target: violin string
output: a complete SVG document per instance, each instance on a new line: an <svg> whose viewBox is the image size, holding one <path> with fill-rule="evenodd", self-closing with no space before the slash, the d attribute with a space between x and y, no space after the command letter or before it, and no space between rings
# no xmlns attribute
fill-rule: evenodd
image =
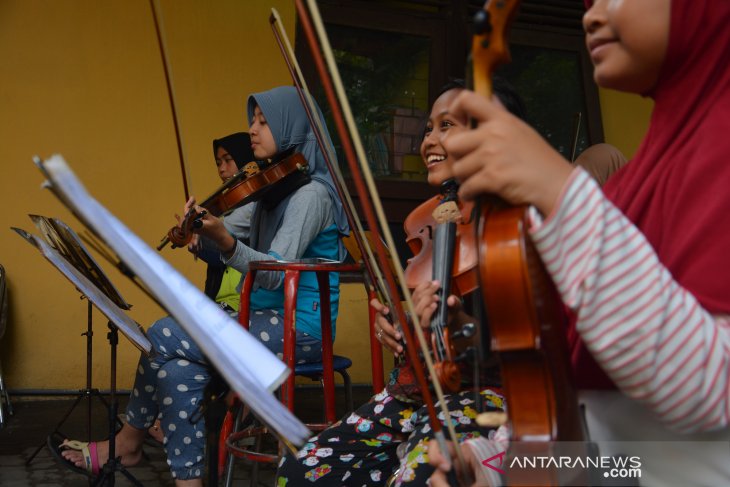
<svg viewBox="0 0 730 487"><path fill-rule="evenodd" d="M314 0L307 0L309 11L321 42L322 48L337 95L357 153L357 158L360 163L362 174L372 195L371 202L377 215L386 244L392 249L396 248L382 207L357 129L336 64L332 55L332 50L328 40L318 8ZM413 322L413 326L419 346L424 353L424 361L428 370L444 418L444 422L453 441L458 445L458 440L448 408L430 356L423 331L421 330L417 314L415 310L410 291L406 285L404 273L399 259L395 258L393 262L400 286ZM445 456L449 454L440 427L438 418L431 418L435 436ZM466 471L466 463L459 448L455 448L456 457L463 471ZM295 4L300 5L301 0L297 0ZM414 369L420 365L414 362ZM425 399L428 393L423 391Z"/></svg>

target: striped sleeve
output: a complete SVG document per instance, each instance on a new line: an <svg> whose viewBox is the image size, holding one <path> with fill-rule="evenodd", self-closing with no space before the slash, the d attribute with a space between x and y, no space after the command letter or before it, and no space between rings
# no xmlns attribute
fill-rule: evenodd
<svg viewBox="0 0 730 487"><path fill-rule="evenodd" d="M671 427L682 432L692 432L722 428L728 424L729 407L730 318L714 317L701 306L690 292L684 289L673 279L641 232L607 200L595 182L582 169L576 169L566 185L557 207L545 222L533 211L532 238L565 303L578 315L577 330L597 361L624 393L646 405Z"/></svg>
<svg viewBox="0 0 730 487"><path fill-rule="evenodd" d="M475 460L475 485L483 486L498 487L503 485L499 470L506 470L505 459L505 454L509 445L509 432L506 426L500 426L489 438L482 436L467 439L462 444L462 449L465 447L470 450Z"/></svg>

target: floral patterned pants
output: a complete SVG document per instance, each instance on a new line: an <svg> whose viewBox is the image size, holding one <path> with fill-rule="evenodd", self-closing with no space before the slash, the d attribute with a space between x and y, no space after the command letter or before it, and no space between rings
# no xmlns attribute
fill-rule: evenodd
<svg viewBox="0 0 730 487"><path fill-rule="evenodd" d="M425 405L414 411L415 405L400 401L388 393L387 389L372 397L370 401L310 440L294 457L290 454L282 458L277 476L277 487L304 485L304 479L322 486L370 486L383 485L394 474L396 484L424 485L434 470L428 463L427 446L432 435ZM478 436L492 433L480 429L475 422L477 412L474 407L474 391L465 391L445 398L459 442ZM485 411L503 410L503 398L491 389L481 391ZM438 412L439 418L444 425L443 412Z"/></svg>

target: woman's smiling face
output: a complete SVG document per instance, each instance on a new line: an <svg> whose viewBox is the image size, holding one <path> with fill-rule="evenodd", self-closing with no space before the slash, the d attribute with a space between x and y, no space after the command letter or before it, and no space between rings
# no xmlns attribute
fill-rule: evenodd
<svg viewBox="0 0 730 487"><path fill-rule="evenodd" d="M466 129L466 124L449 114L448 107L461 90L460 88L454 88L440 95L433 104L420 149L421 157L428 170L428 183L434 186L438 186L453 177L451 166L453 162L440 142L449 131L460 131Z"/></svg>

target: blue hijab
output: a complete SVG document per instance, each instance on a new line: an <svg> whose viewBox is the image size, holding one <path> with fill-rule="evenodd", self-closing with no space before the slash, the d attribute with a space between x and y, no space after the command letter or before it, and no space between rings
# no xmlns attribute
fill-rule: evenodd
<svg viewBox="0 0 730 487"><path fill-rule="evenodd" d="M307 118L305 109L295 88L291 86L284 86L271 89L267 91L250 95L247 104L247 109L249 125L253 119L255 106L259 106L269 126L277 146L277 152L281 153L291 149L302 154L308 162L310 176L315 180L325 185L332 201L334 220L340 234L349 235L349 226L343 206L322 153L317 143L314 132ZM324 122L324 118L318 106L314 102L324 133L324 143L329 145L330 153L334 155L331 139ZM336 158L332 163L337 164Z"/></svg>

